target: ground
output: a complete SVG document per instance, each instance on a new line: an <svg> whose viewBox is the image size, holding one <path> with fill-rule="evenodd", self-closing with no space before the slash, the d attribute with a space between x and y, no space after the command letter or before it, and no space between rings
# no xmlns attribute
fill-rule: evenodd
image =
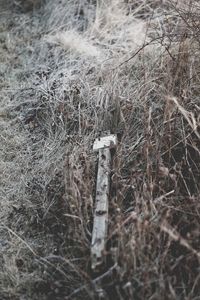
<svg viewBox="0 0 200 300"><path fill-rule="evenodd" d="M200 278L199 274L200 246L200 146L199 113L200 109L199 54L199 34L200 30L198 1L148 0L120 0L100 1L88 0L0 1L0 208L0 300L100 299L189 299L193 300L200 299ZM93 140L107 131L117 134L118 145L113 157L111 180L111 192L109 196L109 215L108 234L103 266L92 272L90 252L98 155L92 151Z"/></svg>

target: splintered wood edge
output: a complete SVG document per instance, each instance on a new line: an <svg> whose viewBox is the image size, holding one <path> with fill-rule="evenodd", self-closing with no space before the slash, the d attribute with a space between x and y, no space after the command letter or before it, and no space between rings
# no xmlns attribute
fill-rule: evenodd
<svg viewBox="0 0 200 300"><path fill-rule="evenodd" d="M97 138L94 142L93 147L93 151L99 151L100 149L109 148L115 148L117 144L117 136L113 134L114 135L110 135L103 137Z"/></svg>

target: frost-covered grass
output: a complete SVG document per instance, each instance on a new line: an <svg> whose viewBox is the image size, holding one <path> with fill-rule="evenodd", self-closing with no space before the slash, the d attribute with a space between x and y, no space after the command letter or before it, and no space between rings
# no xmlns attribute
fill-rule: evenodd
<svg viewBox="0 0 200 300"><path fill-rule="evenodd" d="M102 295L103 299L198 299L200 294L199 285L200 230L199 219L200 207L199 200L200 159L199 104L199 31L199 1L145 0L135 1L49 0L27 11L22 1L0 1L0 212L0 299L49 299L96 299ZM119 144L113 159L113 164L109 214L109 232L104 266L95 274L90 267L90 249L93 214L97 157L92 148L93 140L107 130L118 135Z"/></svg>

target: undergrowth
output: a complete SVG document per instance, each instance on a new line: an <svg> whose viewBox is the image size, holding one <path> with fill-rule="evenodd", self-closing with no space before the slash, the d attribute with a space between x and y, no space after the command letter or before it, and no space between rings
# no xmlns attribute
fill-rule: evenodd
<svg viewBox="0 0 200 300"><path fill-rule="evenodd" d="M108 2L87 0L65 1L39 1L27 9L21 1L0 2L1 7L0 18L0 77L1 97L0 120L1 134L0 161L1 199L0 212L0 298L4 300L33 299L171 299L200 299L199 261L200 257L200 206L199 197L200 187L199 74L199 34L200 30L198 1L113 0ZM97 158L92 149L94 140L108 130L118 136L118 146L113 158L109 207L109 229L104 263L96 273L91 270L90 251L95 191Z"/></svg>

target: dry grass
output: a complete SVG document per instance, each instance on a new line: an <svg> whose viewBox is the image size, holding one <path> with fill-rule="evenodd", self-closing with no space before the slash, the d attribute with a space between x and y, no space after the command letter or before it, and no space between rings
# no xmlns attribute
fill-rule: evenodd
<svg viewBox="0 0 200 300"><path fill-rule="evenodd" d="M148 0L113 1L72 0L64 1L51 0L26 14L20 3L0 1L0 103L0 182L0 263L2 267L0 274L0 300L31 299L126 299L200 299L200 280L199 271L200 245L199 198L200 186L199 77L199 34L200 30L198 1ZM97 157L92 151L92 143L97 136L107 130L118 134L119 144L113 163L109 216L109 232L104 266L96 273L92 273L90 266L90 246Z"/></svg>

